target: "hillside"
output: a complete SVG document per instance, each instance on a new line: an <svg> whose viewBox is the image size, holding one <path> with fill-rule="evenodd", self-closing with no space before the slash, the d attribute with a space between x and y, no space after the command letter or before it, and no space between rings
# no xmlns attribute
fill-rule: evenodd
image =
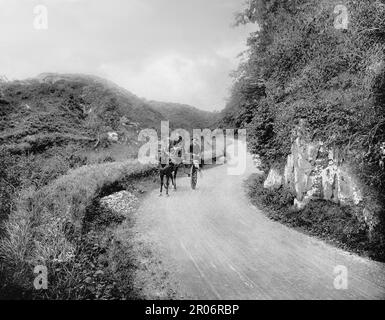
<svg viewBox="0 0 385 320"><path fill-rule="evenodd" d="M264 198L266 203L275 202L280 211L275 218L309 230L323 229L318 235L334 233L346 243L350 241L366 241L366 247L373 249L377 246L384 248L384 182L385 173L380 161L385 157L381 148L385 138L385 56L385 2L377 0L316 1L312 0L253 0L237 17L237 24L256 22L261 27L259 31L251 34L248 40L248 57L234 74L234 84L229 102L223 113L223 125L246 128L248 133L248 144L252 152L260 156L267 176L261 186L254 186L253 193L257 199ZM347 214L337 214L340 203L352 208ZM308 205L303 213L289 214L294 200L295 208L302 209ZM384 249L376 255L385 260ZM308 204L311 199L318 201ZM271 190L263 187L270 186Z"/></svg>
<svg viewBox="0 0 385 320"><path fill-rule="evenodd" d="M142 165L136 161L139 147L138 136L140 130L150 128L160 130L161 120L170 120L170 128L203 128L210 125L211 114L192 107L182 107L173 104L148 102L111 82L94 76L75 74L42 74L35 78L10 82L5 79L0 81L0 156L2 163L0 170L0 299L4 297L41 297L98 298L102 289L104 297L130 297L134 294L130 285L130 252L118 253L111 264L120 263L125 266L122 275L99 261L103 255L115 256L112 231L109 226L121 221L122 217L110 216L97 205L99 197L128 188L139 196L143 193L138 180L153 187L154 167ZM32 290L31 271L43 259L50 273L50 291L42 293ZM99 282L92 288L83 284L96 272L105 273L102 286ZM106 245L109 251L102 253L88 250L88 246L94 248L98 241L105 241L106 236L112 242ZM115 141L108 139L108 133L114 133ZM115 277L123 277L125 281L117 282Z"/></svg>
<svg viewBox="0 0 385 320"><path fill-rule="evenodd" d="M0 86L0 152L3 163L1 170L2 178L0 189L1 199L1 208L0 217L9 215L12 195L18 190L32 186L38 188L48 184L68 171L83 166L136 158L139 146L138 134L141 129L148 128L160 129L161 120L170 120L171 127L188 129L210 126L210 113L191 107L182 107L172 104L153 102L149 103L111 82L98 77L78 74L60 74L46 73L34 78L21 81L1 81ZM112 143L106 138L107 132L115 132L119 135L117 143Z"/></svg>
<svg viewBox="0 0 385 320"><path fill-rule="evenodd" d="M43 74L35 79L6 83L2 85L1 127L0 140L2 144L12 144L13 150L22 151L43 152L47 147L55 145L65 145L73 142L77 143L95 141L98 134L109 131L117 131L122 140L131 142L136 139L138 129L150 127L155 129L163 116L149 107L141 100L129 92L117 86L102 79L90 76Z"/></svg>
<svg viewBox="0 0 385 320"><path fill-rule="evenodd" d="M384 85L385 5L384 1L360 1L350 0L344 2L347 13L348 28L343 30L334 27L335 22L342 11L335 11L340 2L328 0L321 1L305 0L286 1L264 0L254 0L251 7L246 8L238 17L238 23L256 22L262 27L260 31L250 35L248 40L249 48L249 57L235 73L231 99L223 113L223 123L250 128L252 149L272 163L289 155L290 143L288 138L294 126L301 119L305 119L316 138L322 139L329 145L351 145L349 153L357 155L357 162L364 161L358 149L373 158L373 164L378 156L375 152L384 138L385 131L384 110ZM373 174L376 184L383 180L378 176Z"/></svg>
<svg viewBox="0 0 385 320"><path fill-rule="evenodd" d="M172 127L176 128L182 128L188 130L204 128L212 128L216 124L220 117L219 113L215 113L201 110L191 106L183 104L162 102L154 101L148 101L148 105L152 107L155 110L162 114L162 117L169 120Z"/></svg>
<svg viewBox="0 0 385 320"><path fill-rule="evenodd" d="M171 126L186 129L208 127L212 125L215 115L189 106L159 102L147 102L113 83L95 76L75 75L41 74L36 78L23 81L5 82L1 84L0 137L1 143L9 145L13 151L43 151L49 145L71 142L85 143L95 140L98 134L109 131L116 131L121 141L132 143L136 140L139 129L146 128L159 128L161 120L169 120Z"/></svg>

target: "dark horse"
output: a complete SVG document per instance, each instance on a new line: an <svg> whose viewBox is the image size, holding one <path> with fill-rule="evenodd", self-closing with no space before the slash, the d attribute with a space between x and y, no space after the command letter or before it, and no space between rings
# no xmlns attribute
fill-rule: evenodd
<svg viewBox="0 0 385 320"><path fill-rule="evenodd" d="M168 196L170 178L172 183L174 190L176 190L176 178L179 167L181 163L182 152L182 148L175 144L171 147L170 152L160 152L159 160L159 164L160 184L161 182L160 191L160 196L162 194L164 186L166 190L166 195ZM166 183L164 183L164 177L166 177Z"/></svg>
<svg viewBox="0 0 385 320"><path fill-rule="evenodd" d="M176 182L177 173L180 166L182 166L182 159L183 149L181 145L176 143L175 143L173 147L171 148L170 153L171 162L173 165L173 182L174 190L176 190L177 189Z"/></svg>
<svg viewBox="0 0 385 320"><path fill-rule="evenodd" d="M163 185L165 187L167 197L169 194L169 184L171 178L172 183L174 186L175 189L174 174L174 164L170 162L169 164L162 164L160 161L159 165L160 183L160 196L162 196L163 189ZM166 183L164 183L164 177L166 177Z"/></svg>
<svg viewBox="0 0 385 320"><path fill-rule="evenodd" d="M175 190L176 188L175 179L176 175L175 173L176 169L176 165L173 162L170 156L170 152L166 152L162 151L164 152L160 152L159 159L159 164L160 186L160 196L162 196L163 188L164 187L165 187L167 197L169 194L169 190L170 178L172 183L174 187ZM166 176L166 184L164 180L164 179Z"/></svg>

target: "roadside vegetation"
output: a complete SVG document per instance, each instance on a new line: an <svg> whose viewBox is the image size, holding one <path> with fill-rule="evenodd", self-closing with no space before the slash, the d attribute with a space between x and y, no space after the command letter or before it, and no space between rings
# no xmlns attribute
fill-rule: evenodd
<svg viewBox="0 0 385 320"><path fill-rule="evenodd" d="M266 178L265 174L253 174L245 183L247 193L252 203L271 219L308 234L320 238L341 248L375 260L385 262L385 251L380 239L371 239L367 232L367 228L364 222L357 219L353 208L348 206L343 207L335 203L321 200L313 201L303 210L296 210L293 205L294 194L282 187L277 190L266 189L263 185Z"/></svg>
<svg viewBox="0 0 385 320"><path fill-rule="evenodd" d="M322 0L252 0L236 17L236 24L257 23L259 30L251 34L248 40L248 49L240 66L234 73L234 84L231 97L223 114L223 125L247 129L249 150L261 157L264 170L274 167L281 170L291 150L292 129L304 120L315 141L323 141L326 147L338 150L345 164L349 166L358 178L368 205L375 205L384 226L385 216L385 199L384 192L385 172L381 165L381 145L385 140L385 56L385 2L381 0L348 0L344 1ZM350 237L361 248L361 225L356 221L350 235L340 228L341 224L351 225L350 214L339 214L346 209L338 209L326 202L316 202L303 212L290 213L286 205L281 205L291 222L296 217L308 222L292 222L300 225L309 224L309 229L316 229L319 224L319 217L331 216L327 212L336 212L336 229L325 228L316 233L329 232L332 237L348 237L344 241L348 243ZM374 233L385 249L385 231L379 227ZM345 21L345 29L335 27ZM345 18L340 8L346 8ZM262 196L270 192L261 190ZM368 242L368 246L376 246L373 242Z"/></svg>
<svg viewBox="0 0 385 320"><path fill-rule="evenodd" d="M131 297L132 292L113 292L118 284L113 278L114 274L105 270L97 261L101 254L116 254L116 246L111 252L112 234L108 228L122 221L125 217L115 216L111 212L107 212L98 205L99 198L124 189L131 185L132 190L132 181L151 176L154 172L154 167L145 167L135 162L115 163L87 166L72 171L40 189L26 189L19 194L15 204L4 224L4 236L0 242L1 296L16 298L58 298L62 299ZM39 265L47 266L49 276L49 289L43 293L34 290L33 280L36 276L33 272L34 267ZM93 282L95 274L101 278L97 283ZM89 225L98 226L97 231ZM95 219L100 222L95 224Z"/></svg>

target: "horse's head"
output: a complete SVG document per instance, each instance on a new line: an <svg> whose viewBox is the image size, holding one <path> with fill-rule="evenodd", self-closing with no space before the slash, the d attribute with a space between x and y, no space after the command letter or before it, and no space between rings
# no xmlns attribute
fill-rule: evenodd
<svg viewBox="0 0 385 320"><path fill-rule="evenodd" d="M168 164L170 160L170 156L167 151L163 149L158 152L159 165L160 164Z"/></svg>

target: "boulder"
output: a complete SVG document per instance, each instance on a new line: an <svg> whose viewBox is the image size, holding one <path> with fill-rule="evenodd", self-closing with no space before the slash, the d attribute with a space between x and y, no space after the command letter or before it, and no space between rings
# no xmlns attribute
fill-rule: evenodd
<svg viewBox="0 0 385 320"><path fill-rule="evenodd" d="M264 188L269 189L279 189L282 185L283 178L282 176L277 169L271 169L269 173L267 178L264 183Z"/></svg>
<svg viewBox="0 0 385 320"><path fill-rule="evenodd" d="M110 142L118 142L119 140L119 136L117 132L107 132L107 137Z"/></svg>

